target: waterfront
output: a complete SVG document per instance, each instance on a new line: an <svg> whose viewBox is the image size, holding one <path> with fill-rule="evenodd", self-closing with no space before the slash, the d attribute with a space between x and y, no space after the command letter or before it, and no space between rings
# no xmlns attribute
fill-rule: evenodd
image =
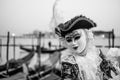
<svg viewBox="0 0 120 80"><path fill-rule="evenodd" d="M10 43L9 46L10 44L9 49L9 59L15 58L16 59L20 58L28 54L27 53L27 52L24 51L20 49L20 45L22 45L26 47L27 48L32 48L32 45L37 46L38 43L36 38L33 39L29 38L16 38L15 44L16 46L15 47L15 51L14 53L13 38L10 39ZM59 41L57 39L51 38L45 38L41 39L41 46L49 49L50 45L49 47L49 42L51 42L51 49L54 49L59 48ZM105 52L109 49L108 48L109 43L107 38L96 37L94 41L94 43L97 47L98 45L100 49L101 47L104 53ZM1 46L3 47L0 47L1 64L4 64L6 61L6 46ZM120 37L116 37L118 38L115 38L114 45L118 47L120 47ZM7 43L7 39L5 38L1 39L2 41L2 45L6 44ZM111 40L111 44L112 46L112 42Z"/></svg>

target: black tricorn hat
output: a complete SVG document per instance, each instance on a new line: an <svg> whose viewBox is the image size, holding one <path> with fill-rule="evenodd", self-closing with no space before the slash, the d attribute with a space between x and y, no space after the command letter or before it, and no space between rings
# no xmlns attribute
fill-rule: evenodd
<svg viewBox="0 0 120 80"><path fill-rule="evenodd" d="M81 16L77 16L68 21L64 23L59 24L55 29L55 33L60 37L65 37L65 35L77 29L88 29L88 30L94 27L96 27L96 23L91 20L90 19L85 17L86 16L79 15Z"/></svg>

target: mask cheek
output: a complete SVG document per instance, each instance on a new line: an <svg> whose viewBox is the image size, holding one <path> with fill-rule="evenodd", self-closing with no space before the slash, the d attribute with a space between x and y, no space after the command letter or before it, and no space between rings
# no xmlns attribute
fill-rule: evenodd
<svg viewBox="0 0 120 80"><path fill-rule="evenodd" d="M79 48L78 46L78 51L81 52L86 48L86 41L84 40L80 41L78 43Z"/></svg>

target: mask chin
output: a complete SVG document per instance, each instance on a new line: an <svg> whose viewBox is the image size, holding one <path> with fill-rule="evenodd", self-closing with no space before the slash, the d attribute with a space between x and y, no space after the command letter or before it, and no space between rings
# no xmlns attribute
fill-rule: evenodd
<svg viewBox="0 0 120 80"><path fill-rule="evenodd" d="M77 53L77 54L82 55L84 54L86 47L86 45L82 46L82 48L78 48Z"/></svg>

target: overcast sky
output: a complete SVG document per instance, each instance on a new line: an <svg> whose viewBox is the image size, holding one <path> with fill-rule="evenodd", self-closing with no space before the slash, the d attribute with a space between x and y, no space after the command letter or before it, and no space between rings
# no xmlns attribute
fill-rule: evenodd
<svg viewBox="0 0 120 80"><path fill-rule="evenodd" d="M6 35L9 30L11 33L15 33L17 35L21 35L21 34L33 32L35 30L40 30L45 31L49 30L49 27L52 16L52 8L55 1L56 0L0 0L0 35ZM115 34L120 36L120 0L79 0L79 3L77 4L77 8L80 8L82 13L80 14L86 15L89 17L90 17L96 22L98 26L96 29L99 30L110 30L114 29L115 30ZM75 6L75 5L67 7L67 5L62 7L66 8L64 9L67 10L72 10L72 7ZM76 9L76 10L80 11L77 9ZM72 0L74 1L76 0ZM69 3L68 1L67 3Z"/></svg>

